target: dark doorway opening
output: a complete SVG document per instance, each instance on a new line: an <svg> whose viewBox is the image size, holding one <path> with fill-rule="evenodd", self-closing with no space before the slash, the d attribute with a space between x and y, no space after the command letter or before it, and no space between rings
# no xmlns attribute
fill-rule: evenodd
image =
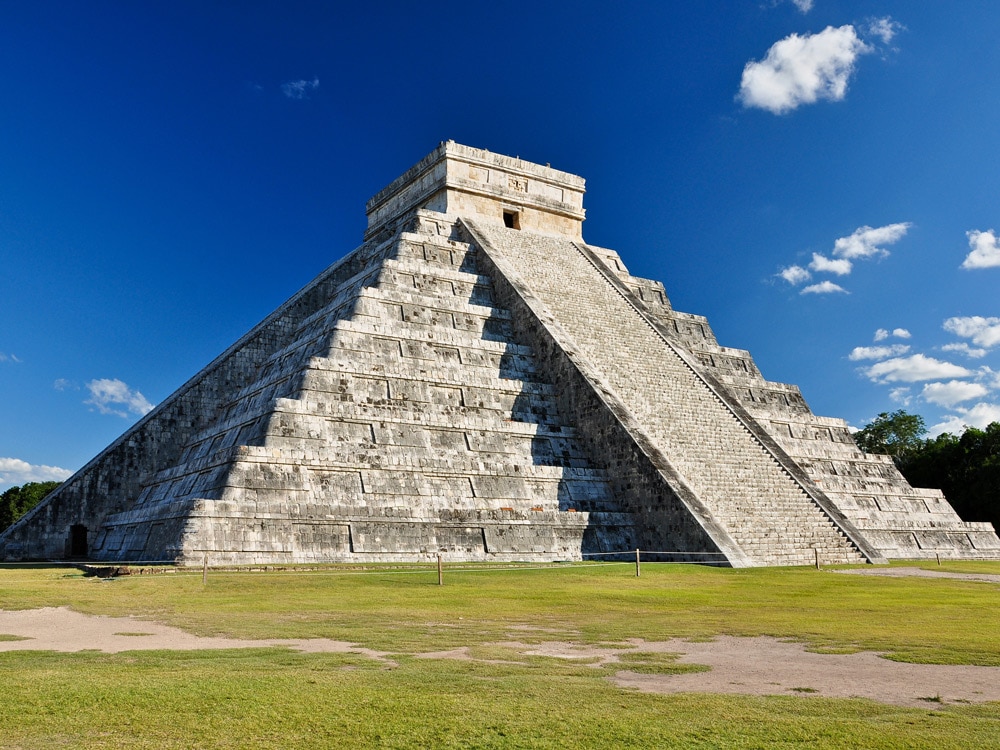
<svg viewBox="0 0 1000 750"><path fill-rule="evenodd" d="M87 527L81 524L71 525L70 534L70 557L86 557L88 553Z"/></svg>
<svg viewBox="0 0 1000 750"><path fill-rule="evenodd" d="M504 224L507 228L516 229L520 229L519 218L519 213L515 211L503 210L503 218Z"/></svg>

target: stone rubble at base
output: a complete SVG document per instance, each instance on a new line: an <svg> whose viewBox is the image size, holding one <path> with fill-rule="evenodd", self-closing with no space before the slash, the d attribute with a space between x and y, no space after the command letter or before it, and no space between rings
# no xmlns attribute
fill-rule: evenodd
<svg viewBox="0 0 1000 750"><path fill-rule="evenodd" d="M586 245L582 238L584 182L581 177L447 141L368 202L369 226L362 245L325 271L157 407L0 538L0 559L166 560L186 564L244 564L341 561L490 560L563 560L640 549L666 553L661 559L723 562L735 566L878 562L893 558L1000 558L1000 541L990 524L962 522L939 491L911 488L888 457L861 453L843 421L813 415L796 387L764 380L747 351L718 346L705 317L673 311L662 283L631 276L615 251Z"/></svg>

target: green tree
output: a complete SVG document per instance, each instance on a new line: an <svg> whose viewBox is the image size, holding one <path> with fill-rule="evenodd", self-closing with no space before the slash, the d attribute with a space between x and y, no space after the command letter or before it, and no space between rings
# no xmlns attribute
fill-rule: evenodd
<svg viewBox="0 0 1000 750"><path fill-rule="evenodd" d="M913 454L923 448L924 442L922 438L927 432L923 417L907 413L903 409L890 413L881 413L868 425L854 435L855 442L864 452L889 454L901 469Z"/></svg>
<svg viewBox="0 0 1000 750"><path fill-rule="evenodd" d="M890 454L900 471L912 486L941 489L962 520L991 522L1000 531L1000 422L995 422L983 429L967 427L961 435L946 433L924 440L926 431L922 417L901 410L891 413L883 413L853 436L859 447L866 452Z"/></svg>
<svg viewBox="0 0 1000 750"><path fill-rule="evenodd" d="M46 482L30 482L23 485L9 488L0 495L0 534L38 504L45 497L62 483L55 481Z"/></svg>
<svg viewBox="0 0 1000 750"><path fill-rule="evenodd" d="M982 429L968 427L960 437L947 433L929 440L901 466L901 470L911 485L941 489L964 521L991 521L996 529L1000 529L1000 422L995 422Z"/></svg>

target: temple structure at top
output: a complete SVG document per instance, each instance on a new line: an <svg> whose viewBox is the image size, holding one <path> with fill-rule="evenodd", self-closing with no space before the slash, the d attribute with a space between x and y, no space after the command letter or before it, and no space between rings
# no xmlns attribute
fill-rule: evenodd
<svg viewBox="0 0 1000 750"><path fill-rule="evenodd" d="M584 179L546 167L447 141L367 202L369 225L361 245L327 269L153 410L0 537L0 559L11 560L80 557L98 560L228 564L445 559L562 560L643 549L669 560L713 561L736 566L879 562L894 558L998 558L1000 541L990 524L962 522L940 492L910 487L887 456L865 454L857 448L844 421L812 414L796 386L765 380L747 351L718 345L705 317L674 311L662 283L632 276L617 253L582 241Z"/></svg>

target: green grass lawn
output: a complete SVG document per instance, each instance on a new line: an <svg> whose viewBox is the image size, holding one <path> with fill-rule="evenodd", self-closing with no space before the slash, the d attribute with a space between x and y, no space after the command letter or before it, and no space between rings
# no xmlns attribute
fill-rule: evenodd
<svg viewBox="0 0 1000 750"><path fill-rule="evenodd" d="M397 667L356 655L301 654L279 649L183 652L80 653L9 652L0 654L0 747L577 747L889 748L1000 747L1000 704L899 708L861 700L835 700L804 696L649 695L618 688L606 679L615 670L541 657L504 657L491 643L508 640L619 643L626 639L710 638L715 635L769 635L802 640L819 650L879 650L906 661L1000 666L1000 585L950 580L846 576L806 568L733 570L690 566L644 565L640 579L629 566L557 565L513 570L446 569L443 587L433 570L390 567L359 572L338 568L247 573L210 572L205 586L200 571L106 579L87 577L75 569L0 567L0 610L67 605L83 613L148 617L201 634L254 638L327 637L393 653ZM411 654L461 647L502 663L413 658ZM672 671L678 667L659 654L633 656L637 671ZM930 569L1000 573L1000 563L947 564Z"/></svg>

